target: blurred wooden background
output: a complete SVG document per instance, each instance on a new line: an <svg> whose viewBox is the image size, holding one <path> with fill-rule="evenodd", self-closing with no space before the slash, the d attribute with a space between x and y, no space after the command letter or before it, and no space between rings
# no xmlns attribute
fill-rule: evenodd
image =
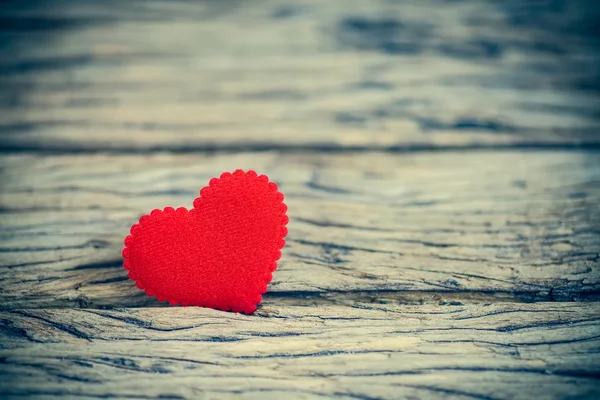
<svg viewBox="0 0 600 400"><path fill-rule="evenodd" d="M0 1L0 397L5 398L269 398L430 399L598 398L600 391L600 6L594 0L254 1L55 1ZM189 206L210 178L237 168L254 169L276 180L286 197L290 218L288 244L263 304L253 317L196 308L167 307L137 289L122 267L120 249L130 226L146 211L167 206Z"/></svg>

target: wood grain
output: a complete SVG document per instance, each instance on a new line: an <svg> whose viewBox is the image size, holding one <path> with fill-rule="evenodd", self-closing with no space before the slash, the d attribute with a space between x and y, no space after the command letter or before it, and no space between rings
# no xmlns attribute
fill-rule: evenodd
<svg viewBox="0 0 600 400"><path fill-rule="evenodd" d="M121 259L122 240L141 215L166 206L189 206L210 178L226 170L253 168L277 181L286 197L290 218L288 242L269 294L280 297L330 296L351 299L372 293L374 297L417 290L425 299L427 292L495 293L527 300L576 300L596 298L600 287L599 267L600 169L596 152L537 152L533 153L480 152L474 153L434 153L397 156L392 154L248 153L225 155L157 155L5 156L0 199L2 231L0 282L0 308L93 307L119 307L157 304L128 281Z"/></svg>
<svg viewBox="0 0 600 400"><path fill-rule="evenodd" d="M598 399L600 395L600 74L599 8L593 0L451 0L211 1L1 1L0 18L0 399L114 398L151 399L243 398L454 399ZM291 220L287 247L264 302L253 317L196 308L165 307L136 288L121 266L121 244L130 227L144 212L169 206L189 206L211 177L236 168L255 169L275 180L285 194Z"/></svg>
<svg viewBox="0 0 600 400"><path fill-rule="evenodd" d="M598 12L592 1L555 2L545 1L462 1L430 0L399 3L385 0L284 2L278 1L238 2L122 1L94 2L66 0L59 5L42 1L10 2L2 8L0 82L1 146L2 151L148 151L169 149L176 151L292 149L427 149L434 148L599 146L600 140L599 42L596 27Z"/></svg>
<svg viewBox="0 0 600 400"><path fill-rule="evenodd" d="M3 398L81 396L91 398L237 398L317 398L332 397L354 399L405 398L434 399L470 399L593 398L600 393L600 310L596 304L553 303L452 307L369 305L357 303L351 307L267 307L252 317L197 308L106 310L17 310L0 312L4 327L1 332L0 394Z"/></svg>

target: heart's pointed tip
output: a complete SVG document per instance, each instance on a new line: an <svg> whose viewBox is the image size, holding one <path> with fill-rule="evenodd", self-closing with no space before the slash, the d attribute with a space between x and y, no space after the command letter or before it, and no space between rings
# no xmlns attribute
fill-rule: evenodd
<svg viewBox="0 0 600 400"><path fill-rule="evenodd" d="M232 306L229 311L233 312L234 313L243 313L244 309L244 307L237 305L239 306Z"/></svg>
<svg viewBox="0 0 600 400"><path fill-rule="evenodd" d="M244 305L240 307L240 309L239 313L245 314L247 315L251 315L257 310L259 303L260 305L260 300L258 303L249 303ZM261 302L262 300L262 295L261 297Z"/></svg>

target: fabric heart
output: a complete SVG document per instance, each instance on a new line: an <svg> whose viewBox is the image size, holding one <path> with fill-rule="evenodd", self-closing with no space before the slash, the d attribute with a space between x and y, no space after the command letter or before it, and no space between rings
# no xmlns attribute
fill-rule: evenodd
<svg viewBox="0 0 600 400"><path fill-rule="evenodd" d="M196 198L191 209L167 207L163 210L154 210L148 215L142 216L137 224L132 226L123 251L124 266L129 272L129 277L149 295L174 304L201 306L250 314L256 310L277 266L287 233L287 207L283 202L283 194L278 191L278 187L264 175L258 176L256 172L238 170L233 173L223 173L220 178L214 178L200 192L200 197Z"/></svg>

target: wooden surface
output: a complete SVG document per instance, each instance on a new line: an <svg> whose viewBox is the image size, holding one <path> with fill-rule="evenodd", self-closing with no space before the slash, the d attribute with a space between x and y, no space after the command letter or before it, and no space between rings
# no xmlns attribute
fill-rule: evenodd
<svg viewBox="0 0 600 400"><path fill-rule="evenodd" d="M323 398L372 399L377 398L530 399L540 396L562 398L593 398L598 392L600 334L600 311L595 305L566 303L439 307L423 306L371 305L356 303L351 306L265 306L253 317L192 308L99 310L17 310L0 312L0 318L11 320L3 341L10 348L0 350L4 364L0 366L0 374L28 377L9 384L3 382L5 396L12 398L65 395L99 398L141 398L150 394L152 398L215 398L240 396L252 398Z"/></svg>
<svg viewBox="0 0 600 400"><path fill-rule="evenodd" d="M373 291L405 292L409 291L498 293L521 299L565 300L596 299L600 290L598 223L600 216L599 164L593 153L555 152L529 153L477 152L468 154L446 153L422 153L400 157L388 154L306 154L251 153L211 156L161 154L157 155L6 156L4 166L17 175L6 180L0 199L0 206L4 211L0 308L85 306L89 307L154 305L158 303L137 289L122 270L121 245L132 223L149 210L167 205L190 207L200 188L218 171L239 168L253 168L267 174L280 185L291 212L287 245L269 294L294 297L299 293L319 295Z"/></svg>
<svg viewBox="0 0 600 400"><path fill-rule="evenodd" d="M63 3L18 1L5 8L5 38L10 41L0 66L3 88L2 149L73 151L100 150L146 150L167 149L186 151L220 149L243 150L312 148L375 148L380 149L502 147L599 146L598 80L597 76L598 48L597 18L600 14L594 0L572 1L459 1L431 0L404 2L384 1L225 1L209 2L121 1L95 2L69 0Z"/></svg>
<svg viewBox="0 0 600 400"><path fill-rule="evenodd" d="M4 1L0 11L0 398L233 398L466 399L597 398L600 394L600 92L598 8L594 1L338 1L101 2ZM269 174L286 196L290 218L288 244L263 304L252 317L197 308L172 308L142 294L127 277L119 254L128 229L144 212L167 206L189 206L210 178L239 167Z"/></svg>

